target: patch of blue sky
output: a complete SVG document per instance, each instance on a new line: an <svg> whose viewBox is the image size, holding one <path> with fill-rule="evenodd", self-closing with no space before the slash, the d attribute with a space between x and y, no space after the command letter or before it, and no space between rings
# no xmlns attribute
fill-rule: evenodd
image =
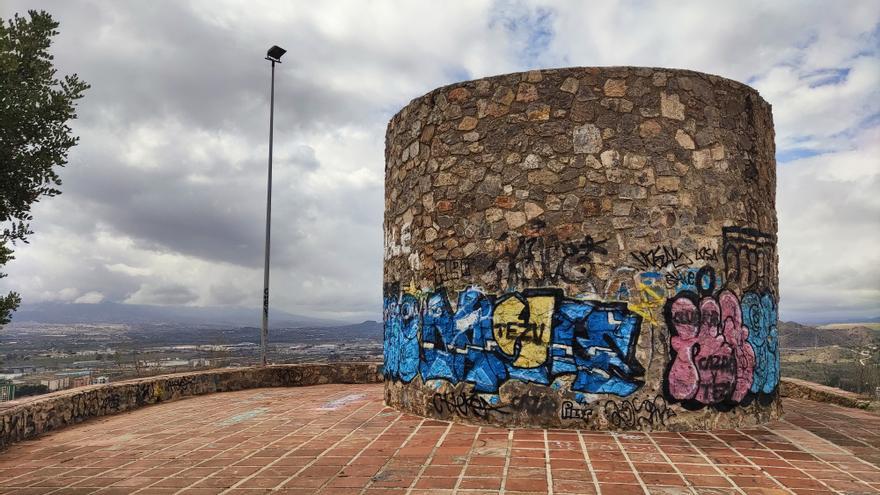
<svg viewBox="0 0 880 495"><path fill-rule="evenodd" d="M802 76L801 79L807 80L810 88L815 88L820 86L841 84L841 83L845 82L850 72L850 68L830 68L828 69L821 69Z"/></svg>
<svg viewBox="0 0 880 495"><path fill-rule="evenodd" d="M515 59L521 68L542 68L548 66L547 53L554 36L553 28L554 12L546 8L533 8L517 1L500 0L493 3L489 18L489 27L494 28L499 26L507 32L509 39L514 40Z"/></svg>
<svg viewBox="0 0 880 495"><path fill-rule="evenodd" d="M455 66L444 69L444 79L450 83L468 80L473 79L473 76L470 71L463 67L459 66Z"/></svg>
<svg viewBox="0 0 880 495"><path fill-rule="evenodd" d="M553 39L553 32L552 28L553 18L552 12L547 9L537 9L531 23L528 24L528 38L527 47L523 55L530 66L538 62L547 51Z"/></svg>
<svg viewBox="0 0 880 495"><path fill-rule="evenodd" d="M795 47L802 50L807 48L818 41L819 39L818 33L814 30L810 30L810 31L804 34L802 38L795 43Z"/></svg>
<svg viewBox="0 0 880 495"><path fill-rule="evenodd" d="M867 115L854 125L842 131L828 137L835 139L843 139L848 140L854 138L858 135L863 133L867 130L880 125L880 112L874 112Z"/></svg>
<svg viewBox="0 0 880 495"><path fill-rule="evenodd" d="M853 55L853 57L864 56L869 56L877 54L880 49L880 23L878 23L871 32L862 34L858 38L864 46Z"/></svg>
<svg viewBox="0 0 880 495"><path fill-rule="evenodd" d="M814 136L799 136L792 139L794 145L784 149L778 150L776 154L776 159L778 164L782 164L831 152L838 151L840 149L823 149L809 146L815 138ZM880 126L880 112L876 112L867 116L854 125L840 132L827 137L827 140L848 143L857 136L874 127Z"/></svg>
<svg viewBox="0 0 880 495"><path fill-rule="evenodd" d="M864 129L874 127L880 125L880 112L876 112L866 117L866 118L861 121L857 127L860 129Z"/></svg>
<svg viewBox="0 0 880 495"><path fill-rule="evenodd" d="M776 160L778 164L783 164L789 162L822 154L822 150L803 148L788 148L790 149L781 150L776 153Z"/></svg>

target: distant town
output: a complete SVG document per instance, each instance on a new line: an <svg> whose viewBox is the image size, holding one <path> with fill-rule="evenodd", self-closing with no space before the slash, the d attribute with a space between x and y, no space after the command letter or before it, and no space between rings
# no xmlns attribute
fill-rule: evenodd
<svg viewBox="0 0 880 495"><path fill-rule="evenodd" d="M212 325L153 324L133 323L50 323L22 322L6 325L0 333L0 401L52 392L65 389L153 375L220 367L247 366L257 364L260 358L260 329L253 327L224 328ZM269 362L284 363L346 361L376 361L382 359L382 326L379 322L367 321L357 325L271 329L267 355Z"/></svg>

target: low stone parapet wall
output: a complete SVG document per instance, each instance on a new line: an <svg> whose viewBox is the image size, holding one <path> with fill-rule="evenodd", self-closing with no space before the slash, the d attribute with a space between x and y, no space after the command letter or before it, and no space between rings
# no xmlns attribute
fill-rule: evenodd
<svg viewBox="0 0 880 495"><path fill-rule="evenodd" d="M0 405L0 449L13 443L92 418L128 411L147 405L198 395L266 387L285 387L340 383L378 383L382 381L381 363L333 363L321 364L276 365L260 367L223 368L197 372L162 375L107 384L82 387L8 402Z"/></svg>
<svg viewBox="0 0 880 495"><path fill-rule="evenodd" d="M832 403L846 407L866 409L870 406L870 399L848 391L803 380L785 377L781 379L780 385L781 389L781 393L783 397L799 398L819 402Z"/></svg>
<svg viewBox="0 0 880 495"><path fill-rule="evenodd" d="M94 418L133 410L143 406L205 394L268 387L289 387L339 383L382 383L381 363L333 363L318 364L275 365L264 367L223 368L196 372L162 375L107 384L83 387L7 402L0 405L0 450L13 443ZM783 378L780 383L782 396L838 404L846 407L865 408L870 404L868 399L853 393L797 379Z"/></svg>

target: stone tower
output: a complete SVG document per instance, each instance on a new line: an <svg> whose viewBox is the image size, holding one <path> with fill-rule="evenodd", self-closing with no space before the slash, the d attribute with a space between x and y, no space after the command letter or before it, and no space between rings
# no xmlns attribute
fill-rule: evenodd
<svg viewBox="0 0 880 495"><path fill-rule="evenodd" d="M778 397L777 278L774 135L770 105L748 86L720 77L690 71L654 68L614 67L537 70L456 83L412 100L389 122L386 138L384 247L385 400L392 407L429 417L492 425L628 430L675 430L732 427L765 422L782 414Z"/></svg>

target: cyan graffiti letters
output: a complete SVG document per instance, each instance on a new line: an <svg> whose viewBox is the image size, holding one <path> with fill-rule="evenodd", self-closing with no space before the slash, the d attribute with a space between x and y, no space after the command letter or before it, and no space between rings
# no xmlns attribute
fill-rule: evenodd
<svg viewBox="0 0 880 495"><path fill-rule="evenodd" d="M667 288L677 291L689 291L696 292L702 296L714 294L716 287L721 285L722 281L720 277L716 275L714 268L709 265L698 268L691 268L680 270L675 270L666 273L665 278Z"/></svg>
<svg viewBox="0 0 880 495"><path fill-rule="evenodd" d="M743 324L747 329L747 342L753 350L754 370L754 377L750 388L751 392L769 394L774 392L779 382L779 363L777 321L777 312L775 300L769 292L756 293L748 292L743 296L742 303Z"/></svg>

